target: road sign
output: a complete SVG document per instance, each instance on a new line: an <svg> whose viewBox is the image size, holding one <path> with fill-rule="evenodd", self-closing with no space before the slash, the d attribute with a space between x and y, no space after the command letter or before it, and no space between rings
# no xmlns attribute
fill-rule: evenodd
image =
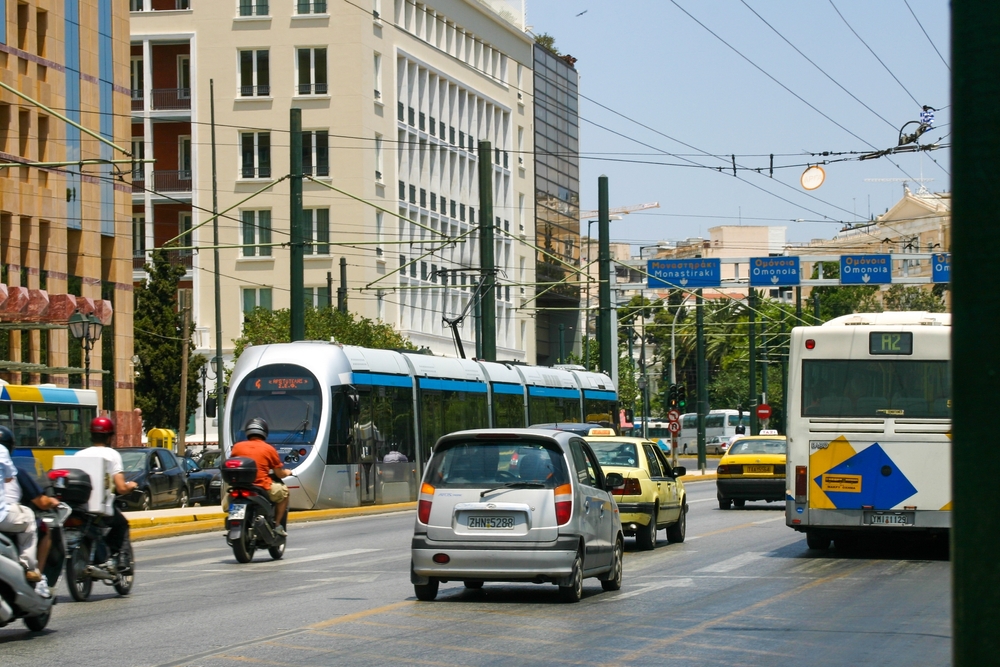
<svg viewBox="0 0 1000 667"><path fill-rule="evenodd" d="M680 412L676 410L670 410L667 415L668 422L677 422L680 417Z"/></svg>
<svg viewBox="0 0 1000 667"><path fill-rule="evenodd" d="M669 423L668 428L670 432L675 434L681 432L681 426L679 421L674 421Z"/></svg>
<svg viewBox="0 0 1000 667"><path fill-rule="evenodd" d="M648 288L672 288L681 287L690 289L721 286L721 264L719 258L694 258L692 259L654 259L648 260L647 269L649 275L648 282Z"/></svg>
<svg viewBox="0 0 1000 667"><path fill-rule="evenodd" d="M950 282L950 262L951 258L950 253L935 253L932 259L932 282L937 283L946 283Z"/></svg>
<svg viewBox="0 0 1000 667"><path fill-rule="evenodd" d="M872 254L870 255L842 255L840 262L840 281L842 285L888 284L892 282L891 272L892 268L892 257L888 254Z"/></svg>
<svg viewBox="0 0 1000 667"><path fill-rule="evenodd" d="M759 419L764 420L771 418L772 411L771 407L767 404L759 404L756 409L756 414Z"/></svg>
<svg viewBox="0 0 1000 667"><path fill-rule="evenodd" d="M791 257L756 257L750 259L750 285L755 287L778 286L795 286L800 285L800 259L796 256Z"/></svg>

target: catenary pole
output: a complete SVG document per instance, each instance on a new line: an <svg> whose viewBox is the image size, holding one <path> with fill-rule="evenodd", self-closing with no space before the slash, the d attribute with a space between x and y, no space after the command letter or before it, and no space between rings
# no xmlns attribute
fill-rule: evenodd
<svg viewBox="0 0 1000 667"><path fill-rule="evenodd" d="M493 171L491 142L481 140L478 144L479 203L480 207L480 258L483 286L480 292L481 315L481 358L488 361L496 361L496 279L494 250Z"/></svg>
<svg viewBox="0 0 1000 667"><path fill-rule="evenodd" d="M756 316L757 302L755 289L751 288L748 295L749 313L749 325L748 329L749 343L749 408L750 430L748 435L755 435L759 429L759 424L756 415L757 396L756 339Z"/></svg>
<svg viewBox="0 0 1000 667"><path fill-rule="evenodd" d="M696 293L696 351L697 417L698 426L697 439L698 465L700 471L704 471L707 465L706 454L706 438L705 433L706 423L706 417L709 410L708 405L708 378L704 332L704 304L702 290L698 289Z"/></svg>
<svg viewBox="0 0 1000 667"><path fill-rule="evenodd" d="M613 358L616 352L617 342L612 326L614 321L611 315L610 248L609 178L601 175L598 183L599 215L599 306L598 335L601 371L613 377L614 373Z"/></svg>
<svg viewBox="0 0 1000 667"><path fill-rule="evenodd" d="M214 264L213 269L214 291L215 357L216 389L217 403L219 407L217 411L217 429L219 445L222 446L223 416L225 409L225 390L222 339L221 284L220 267L218 197L215 112L214 99L214 80L210 80L210 119L212 183L213 242L214 246L213 252Z"/></svg>
<svg viewBox="0 0 1000 667"><path fill-rule="evenodd" d="M304 267L303 208L303 191L302 120L301 109L293 107L290 111L290 301L290 340L293 342L305 339Z"/></svg>
<svg viewBox="0 0 1000 667"><path fill-rule="evenodd" d="M338 305L338 311L344 313L348 312L348 294L347 265L347 261L346 257L340 257L340 285L338 289L337 301Z"/></svg>

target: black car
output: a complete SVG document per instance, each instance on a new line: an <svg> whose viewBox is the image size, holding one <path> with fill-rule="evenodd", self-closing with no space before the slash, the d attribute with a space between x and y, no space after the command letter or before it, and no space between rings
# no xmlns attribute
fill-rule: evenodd
<svg viewBox="0 0 1000 667"><path fill-rule="evenodd" d="M123 509L149 510L165 507L188 507L191 495L188 486L187 474L173 452L162 448L127 448L118 450L122 457L126 481L135 481L138 485L137 489L119 498L119 506Z"/></svg>
<svg viewBox="0 0 1000 667"><path fill-rule="evenodd" d="M191 457L185 456L180 459L182 468L188 473L188 486L191 504L199 503L204 505L217 504L221 501L220 495L221 491L221 474L216 462L216 467L203 468Z"/></svg>

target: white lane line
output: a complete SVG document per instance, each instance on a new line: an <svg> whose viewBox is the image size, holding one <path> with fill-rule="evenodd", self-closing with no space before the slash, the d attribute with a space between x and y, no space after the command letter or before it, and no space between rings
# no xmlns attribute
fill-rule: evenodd
<svg viewBox="0 0 1000 667"><path fill-rule="evenodd" d="M717 498L704 498L706 499L688 500L687 502L690 506L690 504L706 502L717 502Z"/></svg>
<svg viewBox="0 0 1000 667"><path fill-rule="evenodd" d="M321 588L320 584L325 584L337 582L344 584L351 583L374 583L379 577L378 573L371 574L350 576L344 576L310 580L311 583L304 585L279 589L260 594L266 596L279 595L296 591Z"/></svg>
<svg viewBox="0 0 1000 667"><path fill-rule="evenodd" d="M696 573L701 572L723 573L732 571L742 567L749 563L758 559L762 558L764 554L759 552L747 552L732 558L695 570Z"/></svg>
<svg viewBox="0 0 1000 667"><path fill-rule="evenodd" d="M751 522L755 525L758 525L785 520L785 516L783 514L782 516Z"/></svg>
<svg viewBox="0 0 1000 667"><path fill-rule="evenodd" d="M694 581L690 578L682 578L667 581L642 587L640 589L617 595L605 598L601 601L608 602L615 602L665 588L676 587L695 587Z"/></svg>
<svg viewBox="0 0 1000 667"><path fill-rule="evenodd" d="M279 566L289 564L296 564L336 558L355 555L365 554L380 551L380 549L351 549L346 550L290 559L285 559L262 563L259 567Z"/></svg>

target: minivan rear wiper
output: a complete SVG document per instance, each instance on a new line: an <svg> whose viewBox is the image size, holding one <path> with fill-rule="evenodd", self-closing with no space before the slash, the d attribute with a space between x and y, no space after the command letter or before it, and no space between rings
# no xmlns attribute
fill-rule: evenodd
<svg viewBox="0 0 1000 667"><path fill-rule="evenodd" d="M488 494L498 490L504 489L525 488L547 488L545 484L534 482L525 482L510 482L504 485L497 487L485 490L480 495L481 498Z"/></svg>

